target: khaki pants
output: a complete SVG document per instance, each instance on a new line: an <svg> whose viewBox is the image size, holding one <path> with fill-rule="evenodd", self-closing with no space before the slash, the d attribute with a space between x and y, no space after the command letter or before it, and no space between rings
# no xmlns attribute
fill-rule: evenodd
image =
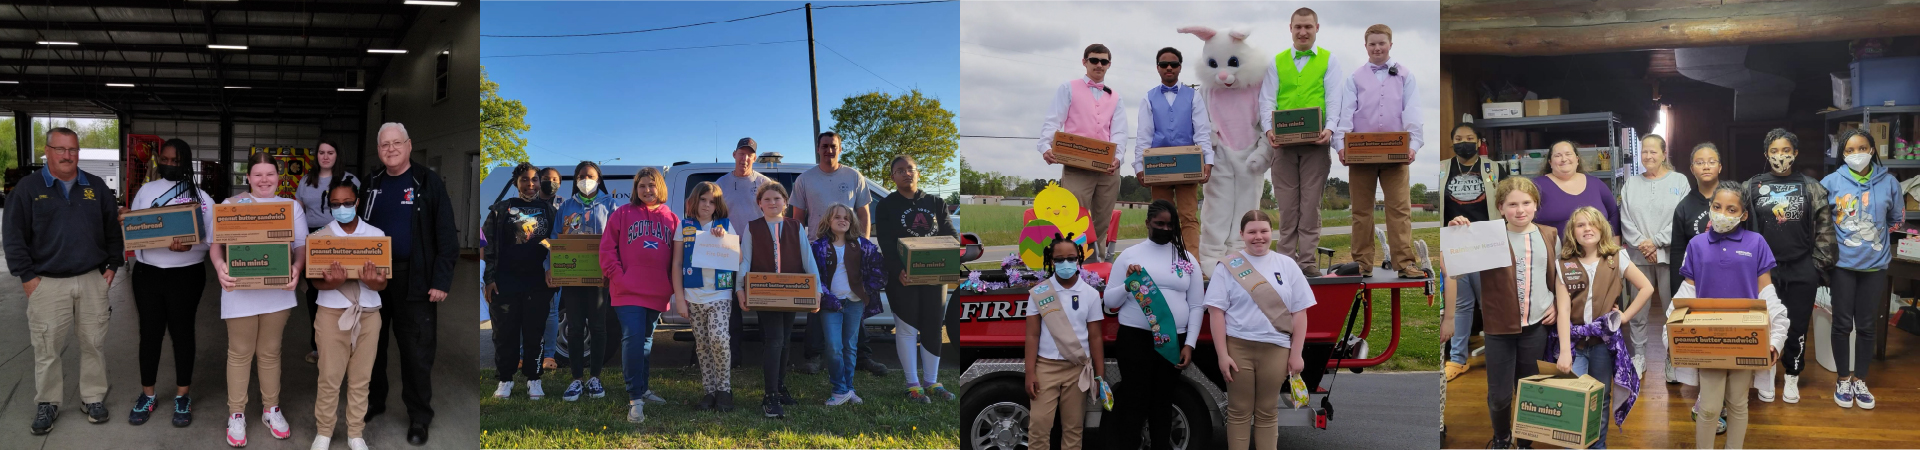
<svg viewBox="0 0 1920 450"><path fill-rule="evenodd" d="M1056 413L1060 417L1062 428L1062 440L1060 448L1064 450L1077 450L1082 448L1082 435L1085 422L1086 402L1090 394L1079 389L1077 383L1082 367L1064 361L1038 357L1035 377L1039 384L1038 397L1032 399L1029 429L1029 449L1050 449L1050 434Z"/></svg>
<svg viewBox="0 0 1920 450"><path fill-rule="evenodd" d="M257 354L262 408L278 407L280 387L280 357L282 337L290 309L277 312L237 318L225 319L228 331L227 367L226 372L229 414L242 413L249 399L248 390L250 379L248 372Z"/></svg>
<svg viewBox="0 0 1920 450"><path fill-rule="evenodd" d="M83 403L103 402L109 386L104 365L103 345L110 314L107 298L107 283L103 276L94 273L67 278L38 277L38 285L28 299L27 313L30 341L34 350L35 402L61 404L64 396L64 375L60 352L66 345L66 337L77 323L81 355L80 397Z"/></svg>
<svg viewBox="0 0 1920 450"><path fill-rule="evenodd" d="M1273 239L1275 250L1296 260L1304 270L1317 270L1316 255L1321 229L1319 211L1331 164L1330 149L1325 145L1284 146L1274 151L1276 156L1271 168L1272 181L1278 216L1273 227Z"/></svg>
<svg viewBox="0 0 1920 450"><path fill-rule="evenodd" d="M1112 211L1118 196L1120 176L1063 166L1062 174L1058 184L1073 193L1080 205L1089 211L1091 223L1087 240L1090 250L1087 255L1097 260L1104 260L1104 238L1110 226Z"/></svg>
<svg viewBox="0 0 1920 450"><path fill-rule="evenodd" d="M1695 419L1696 448L1711 450L1714 446L1719 416L1724 402L1727 414L1726 449L1743 449L1744 436L1749 422L1748 405L1748 390L1752 388L1754 375L1751 370L1698 369L1699 395L1697 402L1698 413Z"/></svg>
<svg viewBox="0 0 1920 450"><path fill-rule="evenodd" d="M350 439L362 437L368 405L367 395L375 353L381 344L379 337L381 319L377 310L364 310L360 316L358 330L348 331L339 330L338 322L346 310L321 306L318 310L314 323L315 341L319 349L318 366L319 374L315 413L317 421L317 435L330 437L335 428L340 388L344 376L347 381L347 434ZM357 332L357 342L353 342L351 334Z"/></svg>
<svg viewBox="0 0 1920 450"><path fill-rule="evenodd" d="M1376 185L1384 190L1387 237L1393 269L1402 271L1417 268L1411 241L1409 170L1408 164L1358 164L1349 166L1350 190L1352 201L1352 252L1354 259L1364 269L1377 266L1380 261L1373 231L1375 227L1374 212Z"/></svg>
<svg viewBox="0 0 1920 450"><path fill-rule="evenodd" d="M1239 370L1228 384L1229 401L1225 416L1229 450L1244 450L1248 448L1251 441L1252 448L1259 450L1273 450L1277 448L1278 409L1280 397L1287 387L1289 349L1281 346L1229 337L1227 343L1230 354Z"/></svg>
<svg viewBox="0 0 1920 450"><path fill-rule="evenodd" d="M1180 226L1183 245L1190 251L1197 250L1200 242L1199 238L1201 227L1199 216L1198 196L1199 184L1180 184L1182 185L1152 186L1150 192L1151 198L1155 200L1165 199L1175 204L1177 215L1176 219Z"/></svg>

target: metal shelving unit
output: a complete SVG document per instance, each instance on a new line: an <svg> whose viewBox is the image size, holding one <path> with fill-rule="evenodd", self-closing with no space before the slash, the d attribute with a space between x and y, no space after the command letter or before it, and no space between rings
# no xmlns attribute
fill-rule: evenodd
<svg viewBox="0 0 1920 450"><path fill-rule="evenodd" d="M1838 123L1848 121L1860 121L1865 127L1872 122L1875 115L1890 116L1889 137L1905 136L1905 131L1920 124L1910 123L1903 114L1920 114L1920 106L1865 106L1848 109L1822 112L1824 140L1828 147L1822 147L1826 172L1831 172L1841 167L1842 163L1836 155L1826 155L1827 148L1835 148L1839 143L1832 141L1838 133ZM1920 171L1920 160L1899 160L1883 158L1880 163L1897 174L1904 172L1908 177ZM1903 219L1909 222L1920 222L1920 212L1908 212ZM1881 145L1893 145L1889 142L1876 142Z"/></svg>
<svg viewBox="0 0 1920 450"><path fill-rule="evenodd" d="M1613 191L1618 192L1621 187L1622 180L1614 176L1616 168L1623 164L1619 139L1620 119L1611 112L1593 112L1587 113L1496 119L1481 119L1474 124L1489 136L1485 138L1494 142L1488 144L1489 148L1497 148L1500 135L1492 130L1515 128L1546 132L1584 132L1597 131L1605 133L1608 154L1610 166L1609 170L1586 172L1587 174L1606 180Z"/></svg>

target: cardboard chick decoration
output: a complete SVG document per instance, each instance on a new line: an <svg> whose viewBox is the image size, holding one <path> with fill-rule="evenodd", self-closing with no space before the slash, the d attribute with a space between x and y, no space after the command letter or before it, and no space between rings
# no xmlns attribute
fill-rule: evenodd
<svg viewBox="0 0 1920 450"><path fill-rule="evenodd" d="M1036 270L1044 266L1047 245L1056 233L1063 236L1072 233L1076 244L1084 248L1087 244L1086 234L1090 228L1090 217L1071 191L1059 186L1056 182L1049 182L1047 186L1035 195L1033 206L1034 219L1027 223L1019 238L1019 249L1021 260L1028 268Z"/></svg>

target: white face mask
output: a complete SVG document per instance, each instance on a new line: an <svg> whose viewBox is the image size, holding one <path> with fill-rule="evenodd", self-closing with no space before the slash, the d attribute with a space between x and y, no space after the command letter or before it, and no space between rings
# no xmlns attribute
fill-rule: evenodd
<svg viewBox="0 0 1920 450"><path fill-rule="evenodd" d="M1844 156L1845 163L1856 173L1862 173L1866 172L1871 161L1872 154L1867 153L1857 153Z"/></svg>
<svg viewBox="0 0 1920 450"><path fill-rule="evenodd" d="M594 194L597 187L597 180L593 179L584 179L582 180L577 180L575 184L579 186L580 190L583 194L590 195Z"/></svg>
<svg viewBox="0 0 1920 450"><path fill-rule="evenodd" d="M1718 212L1710 212L1711 227L1714 231L1724 234L1732 231L1739 225L1740 217L1728 215Z"/></svg>

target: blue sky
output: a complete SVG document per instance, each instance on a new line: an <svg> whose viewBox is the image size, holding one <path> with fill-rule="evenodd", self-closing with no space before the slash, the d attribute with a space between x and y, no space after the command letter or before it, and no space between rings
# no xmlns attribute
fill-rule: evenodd
<svg viewBox="0 0 1920 450"><path fill-rule="evenodd" d="M648 29L735 19L799 7L805 2L486 2L482 4L482 64L503 97L522 101L528 107L528 154L533 163L547 165L620 159L616 164L668 165L676 161L728 162L735 141L753 136L762 152L781 152L787 162L813 162L805 12L795 11L753 19L652 32L590 37L506 38L485 36L579 34ZM957 114L959 110L959 3L948 3L815 10L813 14L822 130L833 128L830 112L847 96L876 91L898 94L917 88ZM929 192L943 194L957 190L957 182L944 186L925 186ZM511 57L521 55L622 51L588 55ZM815 7L879 3L875 2L814 2Z"/></svg>

